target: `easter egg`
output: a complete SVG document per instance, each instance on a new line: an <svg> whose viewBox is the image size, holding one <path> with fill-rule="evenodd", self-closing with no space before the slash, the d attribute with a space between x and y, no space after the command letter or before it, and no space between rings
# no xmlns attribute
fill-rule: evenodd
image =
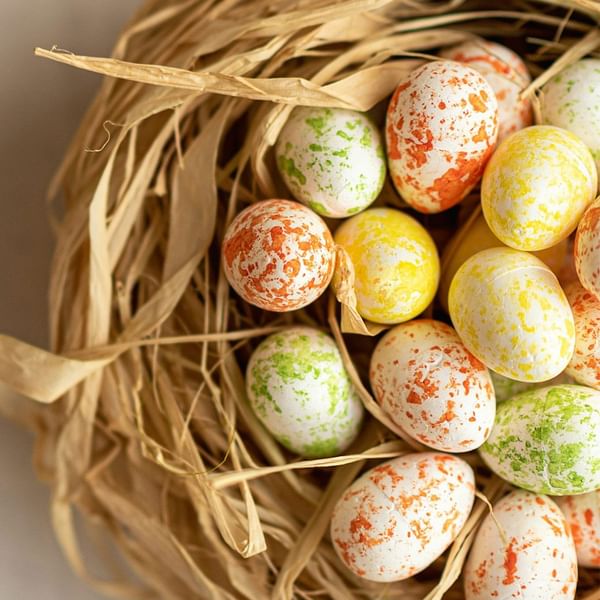
<svg viewBox="0 0 600 600"><path fill-rule="evenodd" d="M323 216L341 218L360 212L374 201L383 187L386 173L385 155L379 131L367 116L359 112L335 108L299 107L294 110L280 134L275 149L278 169L293 196Z"/></svg>
<svg viewBox="0 0 600 600"><path fill-rule="evenodd" d="M468 220L457 232L446 246L441 258L442 266L438 297L444 309L448 311L448 293L451 282L458 268L471 256L484 249L504 246L492 232L486 222L483 215L480 211L475 217ZM553 247L533 253L542 261L557 275L564 266L568 248L566 238Z"/></svg>
<svg viewBox="0 0 600 600"><path fill-rule="evenodd" d="M423 570L442 554L456 537L468 518L474 499L474 477L471 467L463 460L454 456L430 452L409 454L381 464L365 473L346 490L334 508L330 531L333 545L343 564L356 575L372 581L387 582L403 580Z"/></svg>
<svg viewBox="0 0 600 600"><path fill-rule="evenodd" d="M571 530L576 547L578 564L583 567L590 568L600 568L600 489L586 494L560 497L555 499L563 513Z"/></svg>
<svg viewBox="0 0 600 600"><path fill-rule="evenodd" d="M495 423L489 438L479 449L480 454L491 469L502 478L519 487L539 493L555 495L566 495L583 493L600 488L600 392L583 386L573 385L558 385L524 392L500 404L497 408Z"/></svg>
<svg viewBox="0 0 600 600"><path fill-rule="evenodd" d="M573 311L575 327L575 348L573 356L565 371L579 383L600 390L600 300L578 284L574 282L565 289L565 293Z"/></svg>
<svg viewBox="0 0 600 600"><path fill-rule="evenodd" d="M401 211L389 208L373 208L354 216L341 224L335 233L335 241L348 253L355 272L355 288L358 312L363 317L377 323L392 324L409 320L423 311L435 296L439 278L439 260L436 247L428 232L414 219ZM334 279L334 285L340 284Z"/></svg>
<svg viewBox="0 0 600 600"><path fill-rule="evenodd" d="M404 200L415 209L424 213L436 213L447 209L461 201L480 179L484 166L494 147L498 135L497 103L493 89L478 72L460 63L449 61L433 61L425 64L414 71L397 87L388 107L386 123L386 133L388 164L394 185Z"/></svg>
<svg viewBox="0 0 600 600"><path fill-rule="evenodd" d="M579 279L583 287L595 295L600 299L600 199L597 199L585 212L579 224L575 240L574 251L575 268Z"/></svg>
<svg viewBox="0 0 600 600"><path fill-rule="evenodd" d="M340 454L353 440L359 431L364 412L363 407L344 367L341 355L333 339L321 331L307 327L294 327L271 335L262 342L253 353L248 364L246 375L247 394L252 408L265 427L284 446L293 452L308 457L322 457Z"/></svg>
<svg viewBox="0 0 600 600"><path fill-rule="evenodd" d="M519 98L520 92L532 81L524 61L512 50L500 44L481 39L464 42L458 45L443 50L440 54L444 58L465 64L479 72L486 80L494 91L498 105L498 117L499 125L498 142L510 134L532 124L532 114L530 101L526 98Z"/></svg>
<svg viewBox="0 0 600 600"><path fill-rule="evenodd" d="M531 254L507 248L491 248L473 255L459 268L450 286L449 299L449 311L453 325L467 348L489 368L502 375L518 381L533 382L549 380L563 371L572 357L575 341L573 316L567 300L555 276L543 262Z"/></svg>
<svg viewBox="0 0 600 600"><path fill-rule="evenodd" d="M494 422L495 408L495 399L489 372L485 366L467 350L454 330L444 323L428 319L421 319L395 326L380 340L372 356L370 371L370 379L377 401L394 422L415 439L437 450L452 452L465 452L479 447L486 439Z"/></svg>
<svg viewBox="0 0 600 600"><path fill-rule="evenodd" d="M301 308L313 302L325 291L333 275L335 264L335 249L331 233L322 219L308 208L298 203L286 200L266 200L252 204L236 216L225 233L222 250L224 272L232 288L246 301L265 310L283 312Z"/></svg>
<svg viewBox="0 0 600 600"><path fill-rule="evenodd" d="M548 497L523 491L513 491L494 505L494 515L497 521L488 513L477 533L464 569L464 587L466 600L506 600L514 598L525 600L574 600L577 582L577 563L574 543L564 518L556 504Z"/></svg>
<svg viewBox="0 0 600 600"><path fill-rule="evenodd" d="M591 154L585 145L577 136L563 129L546 125L538 125L525 128L507 137L498 147L486 166L481 185L481 202L486 221L495 235L506 245L516 249L532 251L544 249L555 245L564 239L575 229L585 210L594 198L597 186L596 168Z"/></svg>
<svg viewBox="0 0 600 600"><path fill-rule="evenodd" d="M590 148L600 171L600 107L597 100L600 95L600 59L587 58L578 61L567 67L551 79L542 87L541 102L542 119L546 123L566 129L576 134Z"/></svg>

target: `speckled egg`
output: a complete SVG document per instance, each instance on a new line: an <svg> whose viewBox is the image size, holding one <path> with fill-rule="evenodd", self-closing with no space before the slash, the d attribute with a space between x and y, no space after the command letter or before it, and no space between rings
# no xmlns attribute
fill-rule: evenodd
<svg viewBox="0 0 600 600"><path fill-rule="evenodd" d="M564 69L543 86L541 97L542 117L545 123L566 129L576 134L590 148L600 171L600 106L597 100L600 95L600 59L587 58L578 61Z"/></svg>
<svg viewBox="0 0 600 600"><path fill-rule="evenodd" d="M588 568L600 568L600 489L583 495L559 497L555 501L561 509L570 527L577 551L577 559L580 566Z"/></svg>
<svg viewBox="0 0 600 600"><path fill-rule="evenodd" d="M340 454L353 440L359 431L364 412L363 407L344 367L341 355L333 339L321 331L306 327L295 327L271 335L258 346L252 355L247 368L246 379L247 394L253 410L264 425L281 444L293 452L308 457L322 457Z"/></svg>
<svg viewBox="0 0 600 600"><path fill-rule="evenodd" d="M444 309L448 311L448 293L451 282L458 268L470 257L480 251L489 248L504 246L493 233L488 226L481 211L478 216L473 219L469 219L457 232L444 249L441 259L443 265L438 293L438 297ZM534 253L541 260L558 276L559 273L564 266L568 250L567 240L565 239L556 245Z"/></svg>
<svg viewBox="0 0 600 600"><path fill-rule="evenodd" d="M425 569L452 543L467 520L474 501L474 477L471 467L459 457L430 452L409 454L381 464L365 473L350 486L339 500L334 510L331 523L331 537L333 545L342 562L356 575L372 581L389 582L406 579Z"/></svg>
<svg viewBox="0 0 600 600"><path fill-rule="evenodd" d="M301 308L313 302L325 291L332 277L335 266L335 249L331 233L322 219L308 208L298 203L286 200L265 200L253 204L238 214L227 229L222 245L223 267L230 285L244 300L263 309L278 312L283 312Z"/></svg>
<svg viewBox="0 0 600 600"><path fill-rule="evenodd" d="M583 493L600 488L600 392L588 387L573 385L559 385L524 392L497 406L496 420L489 438L479 449L481 455L490 468L502 478L517 486L534 492L555 495L566 495Z"/></svg>
<svg viewBox="0 0 600 600"><path fill-rule="evenodd" d="M569 384L576 384L575 380L564 372L560 374L556 377L548 381L544 382L532 383L516 381L498 374L490 370L490 373L494 389L497 403L503 402L522 392L552 385Z"/></svg>
<svg viewBox="0 0 600 600"><path fill-rule="evenodd" d="M489 372L483 364L467 350L454 330L443 322L427 319L421 319L398 325L388 332L379 342L372 356L370 371L370 379L377 401L394 422L415 439L437 450L449 452L463 452L475 449L485 441L494 423L495 409L495 398Z"/></svg>
<svg viewBox="0 0 600 600"><path fill-rule="evenodd" d="M465 64L479 72L486 80L494 91L498 105L498 117L499 125L498 142L510 134L532 124L531 102L526 98L519 98L520 93L532 80L524 62L517 54L507 47L497 43L481 39L471 40L444 50L439 54L444 58Z"/></svg>
<svg viewBox="0 0 600 600"><path fill-rule="evenodd" d="M334 108L300 107L294 110L279 136L275 150L279 171L293 196L323 216L338 218L347 217L363 210L375 200L384 185L386 171L385 156L379 131L366 115L355 111Z"/></svg>
<svg viewBox="0 0 600 600"><path fill-rule="evenodd" d="M562 513L554 502L548 497L523 491L513 491L494 505L494 514L499 524L488 513L477 533L464 570L464 586L466 600L507 600L515 598L523 600L572 600L575 596L577 581L577 564L574 543Z"/></svg>
<svg viewBox="0 0 600 600"><path fill-rule="evenodd" d="M335 241L348 253L355 271L355 290L357 298L357 310L361 316L376 323L393 324L409 320L423 311L435 296L439 279L439 259L436 247L428 232L414 219L401 211L389 208L377 208L368 210L342 223L335 233Z"/></svg>
<svg viewBox="0 0 600 600"><path fill-rule="evenodd" d="M451 284L449 295L449 310L453 325L467 348L489 368L514 380L530 382L546 381L556 376L564 370L572 357L575 341L573 316L567 300L555 276L543 262L531 254L507 248L491 248L480 252L468 259L458 270Z"/></svg>
<svg viewBox="0 0 600 600"><path fill-rule="evenodd" d="M574 315L576 341L574 354L565 371L579 383L600 390L600 300L575 282L566 287L565 291Z"/></svg>
<svg viewBox="0 0 600 600"><path fill-rule="evenodd" d="M498 132L497 103L493 89L478 72L460 63L449 61L435 61L427 63L414 71L399 85L393 95L387 111L386 133L388 164L395 187L406 202L418 211L425 213L436 213L447 209L461 201L478 182L486 162L494 148Z"/></svg>
<svg viewBox="0 0 600 600"><path fill-rule="evenodd" d="M594 294L600 299L600 199L597 199L585 212L579 224L575 240L574 251L574 258L576 271L581 284L589 291Z"/></svg>
<svg viewBox="0 0 600 600"><path fill-rule="evenodd" d="M562 241L574 230L588 205L593 201L597 186L596 168L591 154L583 142L572 133L560 128L544 125L528 127L509 136L500 144L486 166L481 185L481 198L483 211L487 222L494 234L505 244L516 249L532 251L545 249Z"/></svg>

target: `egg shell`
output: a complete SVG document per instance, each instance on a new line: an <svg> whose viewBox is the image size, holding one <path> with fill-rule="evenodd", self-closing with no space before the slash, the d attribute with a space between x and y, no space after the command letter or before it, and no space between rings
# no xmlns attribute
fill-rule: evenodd
<svg viewBox="0 0 600 600"><path fill-rule="evenodd" d="M276 146L277 164L281 175L293 196L323 216L338 218L347 217L363 210L376 199L384 184L386 172L386 165L381 136L377 128L365 114L345 109L310 107L299 107L294 110L280 134Z"/></svg>
<svg viewBox="0 0 600 600"><path fill-rule="evenodd" d="M528 98L519 98L520 93L532 80L524 62L517 54L507 47L497 43L481 39L471 40L444 50L439 54L444 58L465 64L479 72L486 80L494 91L498 105L498 118L499 124L498 143L510 134L532 124L532 115L531 104Z"/></svg>
<svg viewBox="0 0 600 600"><path fill-rule="evenodd" d="M331 523L331 538L335 549L342 562L356 575L372 581L387 582L403 580L423 570L442 554L456 537L468 518L474 499L474 477L471 467L459 457L430 452L409 454L381 464L365 473L348 488L335 506Z"/></svg>
<svg viewBox="0 0 600 600"><path fill-rule="evenodd" d="M556 377L548 381L544 382L532 383L516 381L498 374L490 370L491 377L495 393L497 404L505 401L522 392L552 385L569 384L576 384L575 380L564 372L560 374Z"/></svg>
<svg viewBox="0 0 600 600"><path fill-rule="evenodd" d="M583 567L590 568L600 568L600 489L589 493L573 496L559 497L555 499L562 511L570 527L576 547L578 564Z"/></svg>
<svg viewBox="0 0 600 600"><path fill-rule="evenodd" d="M461 201L479 181L485 164L495 145L498 133L497 102L492 88L478 72L460 63L449 61L433 61L425 64L414 71L398 86L389 104L386 123L386 138L389 169L396 188L404 200L415 209L424 213L436 213L447 209Z"/></svg>
<svg viewBox="0 0 600 600"><path fill-rule="evenodd" d="M361 316L376 323L393 324L409 320L423 311L435 296L439 279L439 259L436 247L431 237L421 224L407 214L391 208L372 208L343 222L335 233L335 240L348 254L355 269L355 290L357 298L357 310ZM334 285L340 284L334 279Z"/></svg>
<svg viewBox="0 0 600 600"><path fill-rule="evenodd" d="M541 102L542 119L546 123L566 129L576 134L588 146L594 157L598 169L600 170L600 106L597 100L600 96L600 59L587 58L578 61L567 67L555 76L542 87Z"/></svg>
<svg viewBox="0 0 600 600"><path fill-rule="evenodd" d="M514 598L525 600L567 600L575 598L577 579L577 564L574 543L565 520L557 505L548 497L523 491L513 491L494 505L494 514L505 536L503 540L498 527L491 515L487 515L477 533L463 572L466 600L508 600Z"/></svg>
<svg viewBox="0 0 600 600"><path fill-rule="evenodd" d="M594 199L597 186L597 175L594 161L587 147L577 136L563 129L546 125L538 125L525 128L511 135L501 142L486 166L481 184L481 202L486 221L495 235L506 245L516 249L534 251L551 247L563 240L575 229L585 210Z"/></svg>
<svg viewBox="0 0 600 600"><path fill-rule="evenodd" d="M600 197L586 210L578 226L574 247L574 259L576 272L580 282L587 290L594 294L600 299Z"/></svg>
<svg viewBox="0 0 600 600"><path fill-rule="evenodd" d="M421 319L398 325L388 332L379 342L372 356L370 371L370 380L376 399L390 418L415 439L437 450L449 452L466 452L479 447L486 439L494 422L495 410L495 399L490 375L486 367L468 351L454 330L444 323L428 319Z"/></svg>
<svg viewBox="0 0 600 600"><path fill-rule="evenodd" d="M333 339L321 331L307 327L295 327L271 335L262 342L253 353L247 367L246 382L247 395L254 411L263 424L281 444L293 452L308 457L324 457L338 454L354 440L360 428L364 411L362 404L343 364L341 355Z"/></svg>
<svg viewBox="0 0 600 600"><path fill-rule="evenodd" d="M231 286L244 300L265 310L283 312L302 308L313 302L325 291L331 280L335 266L335 249L332 236L324 221L310 209L296 202L276 199L256 202L238 214L229 226L224 237L222 248L224 272Z"/></svg>
<svg viewBox="0 0 600 600"><path fill-rule="evenodd" d="M592 294L575 282L566 287L565 292L574 314L576 342L573 356L565 371L579 383L600 390L600 301Z"/></svg>
<svg viewBox="0 0 600 600"><path fill-rule="evenodd" d="M469 219L459 230L445 248L441 258L442 266L438 297L443 308L448 312L448 293L451 282L458 268L470 257L480 251L488 248L505 246L491 231L482 213L481 212L473 219ZM556 245L544 250L532 253L549 267L557 276L564 266L568 248L566 239Z"/></svg>
<svg viewBox="0 0 600 600"><path fill-rule="evenodd" d="M489 437L478 451L491 469L502 478L519 487L539 493L545 493L558 496L585 493L600 487L600 392L588 387L576 385L558 385L524 392L500 404L497 408L495 424Z"/></svg>
<svg viewBox="0 0 600 600"><path fill-rule="evenodd" d="M575 339L573 315L567 300L555 276L543 262L531 254L506 248L491 248L480 252L471 257L459 268L451 284L449 295L449 311L454 326L466 347L489 368L514 380L529 382L545 381L555 377L565 369L573 354Z"/></svg>

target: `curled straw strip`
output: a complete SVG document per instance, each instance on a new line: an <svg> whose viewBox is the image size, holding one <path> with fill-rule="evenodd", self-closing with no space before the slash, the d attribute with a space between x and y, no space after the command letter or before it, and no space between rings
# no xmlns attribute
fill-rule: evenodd
<svg viewBox="0 0 600 600"><path fill-rule="evenodd" d="M108 75L71 145L50 191L64 191L64 218L58 229L50 293L51 353L4 336L0 337L0 380L49 407L25 403L11 406L11 414L37 430L36 467L53 486L52 515L59 541L75 571L103 593L121 598L309 598L319 594L336 599L371 597L418 599L460 598L455 584L486 506L480 501L449 552L441 579L381 585L355 579L338 562L325 532L334 503L366 462L421 448L383 413L364 385L341 332L377 333L353 312L351 271L341 272L341 328L334 299L273 321L231 297L218 263L218 247L225 227L244 202L284 191L272 169L272 146L294 104L340 106L366 110L385 99L403 76L438 47L487 34L528 35L553 40L559 28L582 37L571 46L563 35L565 54L551 68L555 71L596 47L597 33L589 17L598 18L600 12L591 0L569 0L570 19L551 6L565 3L507 1L506 10L493 11L475 1L463 12L463 1L417 2L406 0L302 0L175 0L169 3L147 0L119 39L111 58L96 58L37 49L39 56ZM292 462L261 426L246 402L242 368L251 338L299 321L331 329L366 408L374 415L349 455L332 459ZM103 578L90 571L81 553L76 512L84 523L99 523L138 577L131 578L109 562ZM478 478L491 502L502 494L499 480ZM103 125L109 121L123 125L107 140ZM581 578L582 585L598 585L592 571ZM543 83L548 74L538 77L527 94ZM391 443L389 429L403 439Z"/></svg>

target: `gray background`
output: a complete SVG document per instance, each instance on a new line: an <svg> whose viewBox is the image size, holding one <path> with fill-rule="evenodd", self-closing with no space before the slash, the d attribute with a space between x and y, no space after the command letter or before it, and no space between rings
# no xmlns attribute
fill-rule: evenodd
<svg viewBox="0 0 600 600"><path fill-rule="evenodd" d="M52 237L47 221L45 198L46 186L99 83L97 76L33 57L33 48L56 46L89 55L108 55L118 32L141 0L0 0L1 17L0 54L0 111L1 119L0 158L0 331L45 347L47 343L46 294ZM31 467L32 438L12 424L0 420L0 600L90 600L99 598L71 573L53 536L49 515L49 496L46 487L35 480Z"/></svg>

